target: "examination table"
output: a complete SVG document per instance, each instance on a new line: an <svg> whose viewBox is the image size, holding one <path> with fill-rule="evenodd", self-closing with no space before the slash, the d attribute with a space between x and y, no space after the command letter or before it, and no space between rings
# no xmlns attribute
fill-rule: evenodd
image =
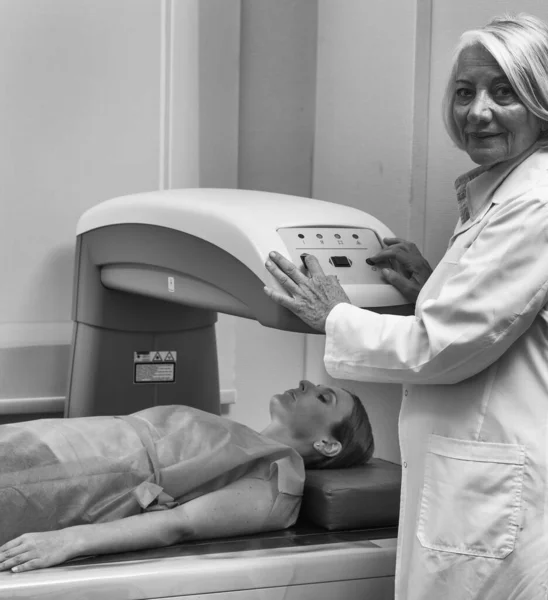
<svg viewBox="0 0 548 600"><path fill-rule="evenodd" d="M292 529L236 538L187 543L167 548L78 559L57 567L18 574L0 573L0 599L98 600L215 599L240 600L391 600L393 596L397 525L401 475L400 466L374 458L370 464L362 468L328 471L309 471L299 521Z"/></svg>

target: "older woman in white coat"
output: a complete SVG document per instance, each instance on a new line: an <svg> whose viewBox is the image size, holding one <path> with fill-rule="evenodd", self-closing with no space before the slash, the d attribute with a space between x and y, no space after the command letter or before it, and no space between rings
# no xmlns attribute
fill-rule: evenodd
<svg viewBox="0 0 548 600"><path fill-rule="evenodd" d="M415 316L381 315L352 306L334 277L326 277L314 256L308 256L305 272L274 252L266 266L288 294L266 289L268 295L326 335L325 367L336 378L404 384L400 420L400 440L403 477L396 577L397 600L483 600L488 583L526 579L526 550L548 532L548 142L548 26L535 18L524 15L497 18L481 29L465 32L457 48L445 98L444 118L450 138L480 166L457 179L456 186L460 218L443 259L433 272L414 246L400 239L385 239L386 247L371 262L392 259L400 271L385 270L386 279L416 303ZM546 577L538 577L529 598L546 597Z"/></svg>

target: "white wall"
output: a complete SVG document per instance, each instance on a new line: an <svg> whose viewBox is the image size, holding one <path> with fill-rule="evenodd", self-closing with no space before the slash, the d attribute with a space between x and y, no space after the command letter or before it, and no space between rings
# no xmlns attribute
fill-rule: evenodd
<svg viewBox="0 0 548 600"><path fill-rule="evenodd" d="M239 168L239 184L241 188L256 189L302 196L310 196L314 139L317 20L318 0L242 0L241 74Z"/></svg>
<svg viewBox="0 0 548 600"><path fill-rule="evenodd" d="M0 262L0 277L9 290L0 297L0 318L4 324L68 322L70 313L71 266L76 220L84 209L111 195L156 188L158 184L159 108L159 64L160 4L149 1L139 0L139 10L130 10L131 0L109 2L54 0L45 3L16 0L5 0L0 7L0 76L3 82L0 92L0 109L3 123L0 141L0 162L2 166L2 218L0 222L0 237L7 259Z"/></svg>
<svg viewBox="0 0 548 600"><path fill-rule="evenodd" d="M161 4L150 0L51 0L42 3L29 0L4 0L0 6L0 112L3 116L0 140L1 192L0 244L4 258L0 263L0 275L4 292L0 297L0 393L5 397L56 395L63 393L67 354L64 345L70 342L70 317L75 223L82 211L108 197L158 187L158 160L160 137L160 34ZM53 367L50 373L40 368L44 360Z"/></svg>
<svg viewBox="0 0 548 600"><path fill-rule="evenodd" d="M64 398L71 330L72 277L76 222L84 210L104 200L124 194L175 186L199 186L205 178L225 187L235 187L237 180L238 68L239 54L239 0L208 0L207 6L194 0L4 0L0 5L0 112L3 116L0 143L1 184L0 225L0 276L4 293L0 297L0 409L12 404L11 399ZM234 327L220 321L221 387L234 389ZM222 141L213 145L210 122L217 120L216 134ZM52 408L51 401L32 405ZM213 42L221 37L222 53ZM232 83L219 89L219 83L228 80ZM213 99L200 105L200 96ZM207 112L215 112L215 119L208 119Z"/></svg>

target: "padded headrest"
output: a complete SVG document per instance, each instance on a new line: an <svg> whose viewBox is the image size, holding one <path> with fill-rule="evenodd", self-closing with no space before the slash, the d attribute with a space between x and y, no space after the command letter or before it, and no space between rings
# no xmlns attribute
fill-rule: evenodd
<svg viewBox="0 0 548 600"><path fill-rule="evenodd" d="M401 465L374 458L366 466L336 470L307 470L300 517L331 531L397 526L399 514L401 479Z"/></svg>

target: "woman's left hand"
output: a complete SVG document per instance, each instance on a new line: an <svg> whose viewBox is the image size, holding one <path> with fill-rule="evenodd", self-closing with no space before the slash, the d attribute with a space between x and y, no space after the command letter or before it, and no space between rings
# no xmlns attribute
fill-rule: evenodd
<svg viewBox="0 0 548 600"><path fill-rule="evenodd" d="M14 572L22 572L52 566L65 562L76 555L72 538L68 530L59 530L36 533L26 533L8 542L0 547L0 571L10 570Z"/></svg>
<svg viewBox="0 0 548 600"><path fill-rule="evenodd" d="M291 296L285 296L265 286L265 293L273 300L291 311L311 327L321 332L325 332L325 323L330 312L338 303L349 303L351 302L335 276L331 275L325 275L317 258L311 255L307 255L305 260L309 275L304 274L291 262L276 252L270 252L270 260L266 262L266 268L279 282L282 286Z"/></svg>

